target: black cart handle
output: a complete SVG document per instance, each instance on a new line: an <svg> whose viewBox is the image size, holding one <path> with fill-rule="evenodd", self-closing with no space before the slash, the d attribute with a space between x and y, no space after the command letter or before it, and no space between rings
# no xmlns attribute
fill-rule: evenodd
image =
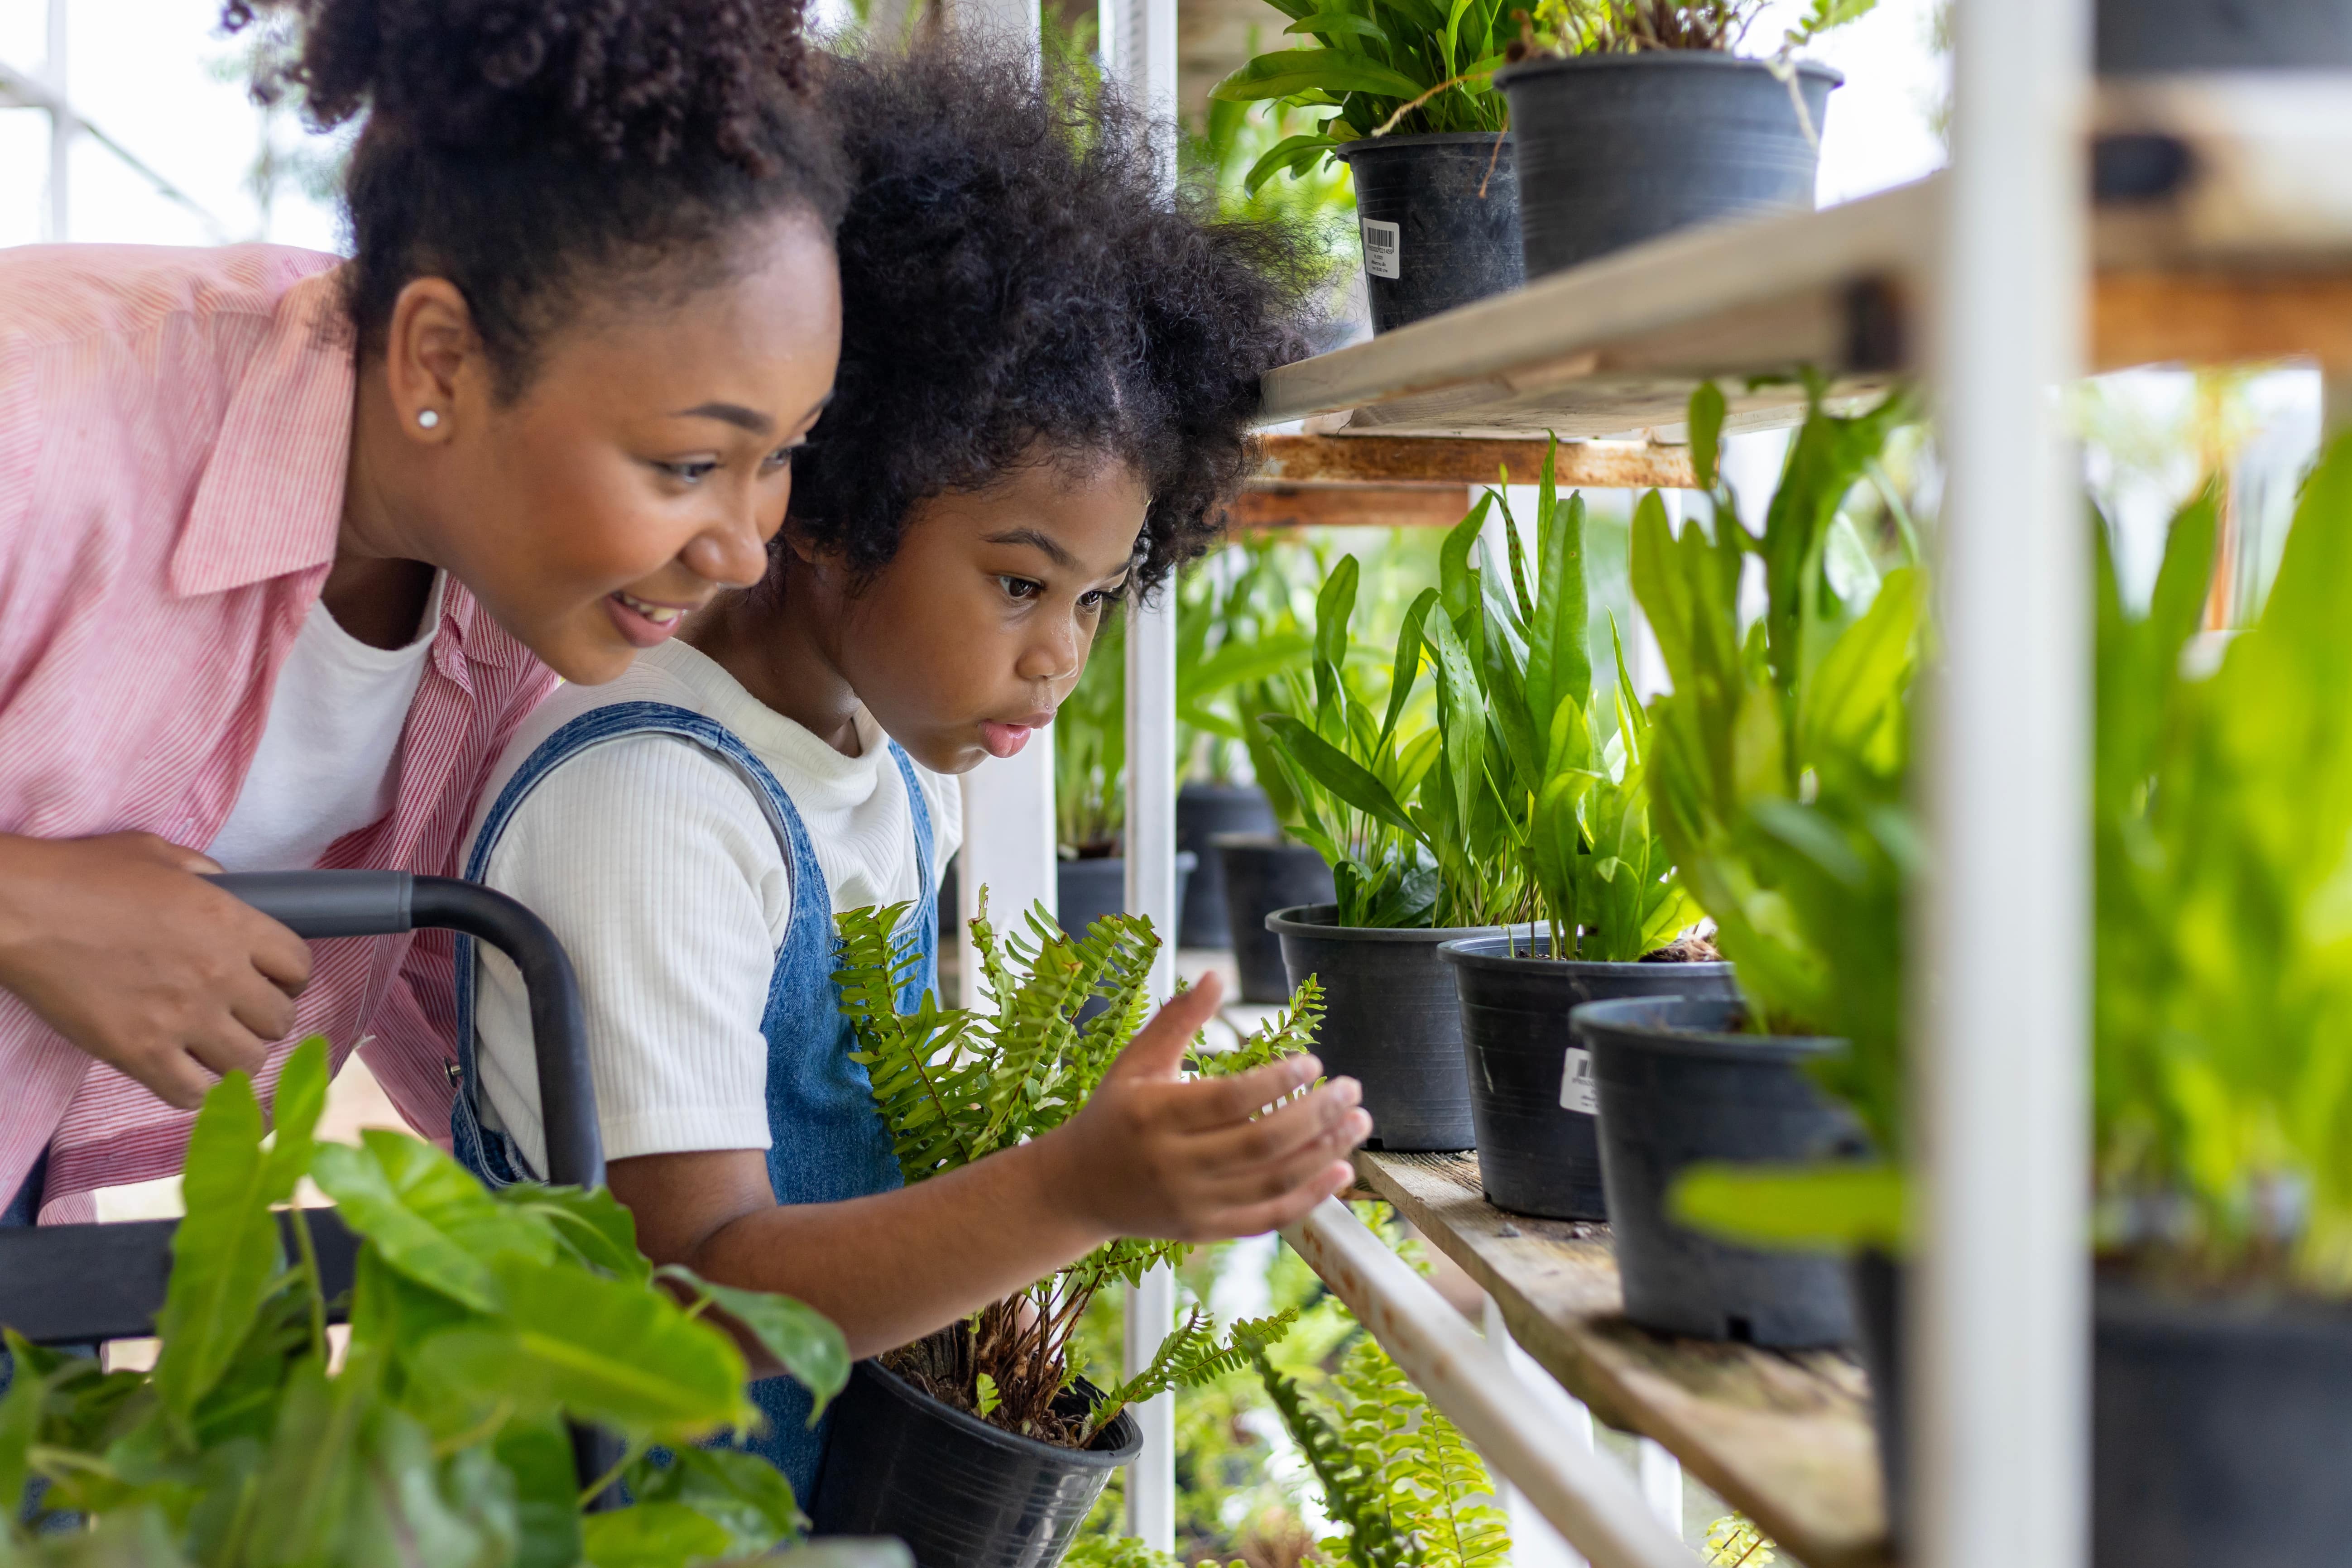
<svg viewBox="0 0 2352 1568"><path fill-rule="evenodd" d="M604 1166L578 983L570 960L551 930L522 903L492 889L458 879L378 869L221 874L206 879L308 939L398 934L420 929L449 929L492 945L516 963L526 985L531 1016L550 1181L591 1188L604 1184Z"/></svg>

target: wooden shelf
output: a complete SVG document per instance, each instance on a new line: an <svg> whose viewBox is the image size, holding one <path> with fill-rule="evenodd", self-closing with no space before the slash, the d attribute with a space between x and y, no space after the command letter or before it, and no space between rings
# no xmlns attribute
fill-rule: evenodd
<svg viewBox="0 0 2352 1568"><path fill-rule="evenodd" d="M1808 1568L1884 1568L1890 1561L1866 1379L1853 1361L1833 1352L1788 1352L1654 1335L1623 1321L1619 1279L1604 1227L1504 1214L1485 1201L1475 1155L1361 1153L1355 1156L1360 1181L1385 1199L1495 1299L1518 1343L1602 1420L1655 1439Z"/></svg>
<svg viewBox="0 0 2352 1568"><path fill-rule="evenodd" d="M1921 366L1946 203L1939 175L1832 208L1705 227L1673 235L1266 375L1263 420L1305 420L1344 434L1496 438L1553 431L1564 438L1677 438L1689 392L1700 378L1718 379L1731 397L1731 429L1791 423L1804 405L1795 387L1745 384L1809 366L1830 377L1835 395L1867 395ZM2221 77L2104 86L2094 116L2102 196L2093 214L2088 362L2093 368L2310 357L2333 369L2352 368L2352 96L2330 81Z"/></svg>

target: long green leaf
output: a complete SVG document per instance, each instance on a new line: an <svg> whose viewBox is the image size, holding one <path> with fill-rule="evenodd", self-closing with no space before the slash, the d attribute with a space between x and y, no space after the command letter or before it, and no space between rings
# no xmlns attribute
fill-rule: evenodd
<svg viewBox="0 0 2352 1568"><path fill-rule="evenodd" d="M186 1215L173 1236L173 1266L156 1325L165 1346L155 1371L155 1385L166 1411L184 1424L226 1370L283 1259L279 1234L269 1205L290 1195L294 1177L278 1167L262 1147L262 1114L248 1076L232 1071L208 1092L192 1131L183 1184Z"/></svg>
<svg viewBox="0 0 2352 1568"><path fill-rule="evenodd" d="M1376 776L1300 722L1286 715L1265 715L1262 721L1289 759L1316 782L1348 805L1408 833L1414 831L1412 822Z"/></svg>

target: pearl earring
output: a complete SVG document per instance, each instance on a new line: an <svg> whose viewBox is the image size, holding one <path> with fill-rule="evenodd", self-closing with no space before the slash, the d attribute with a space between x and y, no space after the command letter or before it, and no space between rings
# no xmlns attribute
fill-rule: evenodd
<svg viewBox="0 0 2352 1568"><path fill-rule="evenodd" d="M416 417L418 425L423 428L429 429L436 428L440 421L440 414L433 409L428 408L419 412Z"/></svg>

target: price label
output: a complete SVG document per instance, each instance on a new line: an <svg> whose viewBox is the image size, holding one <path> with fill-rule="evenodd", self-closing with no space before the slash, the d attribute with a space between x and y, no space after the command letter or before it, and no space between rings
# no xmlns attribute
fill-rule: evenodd
<svg viewBox="0 0 2352 1568"><path fill-rule="evenodd" d="M1401 227L1400 224L1366 218L1360 221L1365 268L1369 275L1393 280L1401 278Z"/></svg>
<svg viewBox="0 0 2352 1568"><path fill-rule="evenodd" d="M1559 1102L1563 1109L1584 1114L1597 1114L1597 1092L1593 1079L1591 1052L1583 1048L1572 1047L1567 1050Z"/></svg>

